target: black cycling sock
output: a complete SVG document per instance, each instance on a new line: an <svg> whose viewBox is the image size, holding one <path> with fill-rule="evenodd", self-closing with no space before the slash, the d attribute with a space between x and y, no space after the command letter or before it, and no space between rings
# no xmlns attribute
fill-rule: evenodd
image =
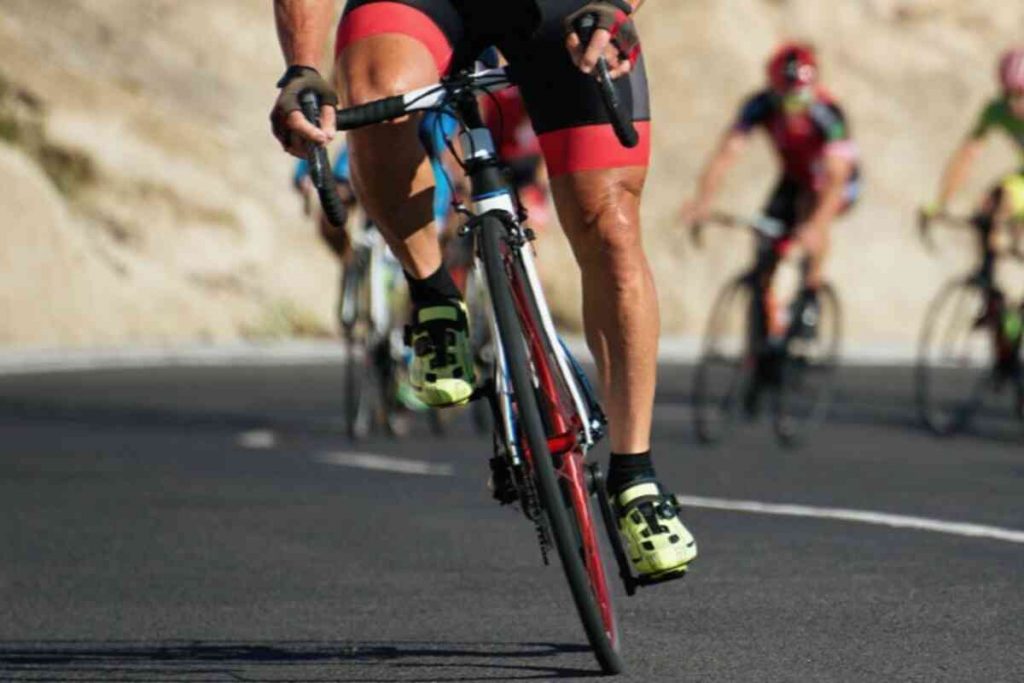
<svg viewBox="0 0 1024 683"><path fill-rule="evenodd" d="M609 463L608 473L606 481L606 487L610 495L615 496L639 480L654 480L656 476L651 456L651 450L640 453L630 454L612 453Z"/></svg>
<svg viewBox="0 0 1024 683"><path fill-rule="evenodd" d="M436 272L424 279L417 279L404 270L404 273L408 283L410 298L415 308L421 308L433 305L450 303L454 300L461 300L461 295L447 268L443 264Z"/></svg>

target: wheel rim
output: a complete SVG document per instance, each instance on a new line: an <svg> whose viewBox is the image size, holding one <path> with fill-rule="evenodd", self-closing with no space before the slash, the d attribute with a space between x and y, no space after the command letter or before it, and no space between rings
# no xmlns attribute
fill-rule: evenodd
<svg viewBox="0 0 1024 683"><path fill-rule="evenodd" d="M835 372L837 367L841 334L841 315L837 297L832 289L826 285L818 292L819 316L814 337L809 339L794 339L789 341L782 370L776 427L780 437L786 440L797 439L826 418L832 402Z"/></svg>
<svg viewBox="0 0 1024 683"><path fill-rule="evenodd" d="M698 435L704 442L718 442L734 422L739 412L742 394L749 385L751 362L748 346L748 321L751 302L750 289L742 281L734 281L723 290L713 308L704 339L704 349L695 374L694 395L694 416Z"/></svg>
<svg viewBox="0 0 1024 683"><path fill-rule="evenodd" d="M962 281L950 284L938 295L929 310L921 340L918 365L918 388L920 409L926 424L938 434L950 434L965 428L983 400L991 382L993 346L993 332L989 323L982 318L986 315L987 297L984 289Z"/></svg>
<svg viewBox="0 0 1024 683"><path fill-rule="evenodd" d="M565 455L563 462L558 471L566 490L570 511L579 540L579 551L589 578L590 586L599 610L606 634L613 648L618 649L618 631L610 592L599 543L584 470L582 454L574 451Z"/></svg>

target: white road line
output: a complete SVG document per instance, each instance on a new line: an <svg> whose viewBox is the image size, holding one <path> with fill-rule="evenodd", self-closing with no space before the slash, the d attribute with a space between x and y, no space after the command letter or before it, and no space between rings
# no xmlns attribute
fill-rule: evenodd
<svg viewBox="0 0 1024 683"><path fill-rule="evenodd" d="M684 495L677 495L678 502L684 506L761 514L829 519L927 531L976 538L987 538L1011 543L1024 544L1024 531L984 525L870 511L789 504L780 504Z"/></svg>
<svg viewBox="0 0 1024 683"><path fill-rule="evenodd" d="M273 431L267 430L249 430L238 434L236 441L239 446L250 449L269 449L274 448L277 444L277 436Z"/></svg>
<svg viewBox="0 0 1024 683"><path fill-rule="evenodd" d="M430 476L452 476L454 469L450 464L405 459L368 453L335 451L319 454L314 458L323 463L340 466L353 467L371 470Z"/></svg>

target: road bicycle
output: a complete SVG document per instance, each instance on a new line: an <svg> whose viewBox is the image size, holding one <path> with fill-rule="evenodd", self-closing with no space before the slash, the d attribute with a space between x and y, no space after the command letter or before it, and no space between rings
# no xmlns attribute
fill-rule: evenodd
<svg viewBox="0 0 1024 683"><path fill-rule="evenodd" d="M756 258L751 268L730 280L717 295L706 328L693 385L693 417L698 440L709 444L718 443L732 430L739 416L756 417L766 394L772 400L773 428L781 444L797 445L818 424L826 418L833 397L842 333L840 302L833 287L825 282L818 290L816 311L799 294L783 306L772 287L773 275L793 244L782 222L768 217L744 218L718 212L710 217L709 224L752 231L757 241ZM701 245L702 225L694 225L692 234L696 244ZM802 263L797 291L802 293L807 262Z"/></svg>
<svg viewBox="0 0 1024 683"><path fill-rule="evenodd" d="M337 312L338 320L346 350L344 386L344 421L347 434L353 440L363 439L376 429L383 429L388 435L399 436L407 433L409 413L427 409L413 400L407 380L407 353L401 341L407 306L407 294L401 268L372 222L366 220L361 234L354 243L352 256L343 271Z"/></svg>
<svg viewBox="0 0 1024 683"><path fill-rule="evenodd" d="M367 104L337 111L338 129L349 130L390 120L416 112L447 107L460 121L461 162L471 185L472 207L461 207L467 220L460 234L470 240L486 294L488 326L493 343L493 363L473 398L490 401L493 423L492 492L501 504L515 504L535 527L545 565L553 549L557 553L585 632L601 669L612 674L623 670L618 627L593 509L595 503L628 596L639 587L677 578L681 575L651 581L634 575L624 549L599 465L586 457L604 434L606 419L585 374L557 334L538 279L531 246L532 237L508 179L507 167L496 154L491 136L481 119L477 97L513 85L509 72L503 68L477 70L459 70L437 84ZM601 60L595 81L620 142L633 147L639 138L631 122L622 112L605 63ZM328 158L322 147L311 150L311 174L329 216L332 200ZM301 96L305 116L315 123L320 108L313 92Z"/></svg>
<svg viewBox="0 0 1024 683"><path fill-rule="evenodd" d="M929 306L920 335L916 368L916 394L919 417L935 435L948 436L967 429L988 396L1009 392L1012 409L1018 419L1024 419L1024 374L1021 363L1021 333L1023 304L1013 304L981 265L973 272L953 278L943 285ZM930 230L935 226L957 230L970 230L979 236L984 260L993 264L997 256L1011 256L1019 260L1024 259L1016 242L1005 249L994 249L983 229L972 219L946 214L931 217L921 213L918 222L920 238L929 249L934 248Z"/></svg>

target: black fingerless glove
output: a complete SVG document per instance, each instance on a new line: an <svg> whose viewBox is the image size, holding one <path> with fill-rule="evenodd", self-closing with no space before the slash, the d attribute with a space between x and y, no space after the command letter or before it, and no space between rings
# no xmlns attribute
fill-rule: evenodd
<svg viewBox="0 0 1024 683"><path fill-rule="evenodd" d="M299 94L311 90L317 94L323 105L337 106L339 100L336 92L322 77L316 69L306 66L293 66L288 68L276 84L280 91L270 117L274 133L279 139L284 140L287 133L285 121L291 112L301 109Z"/></svg>
<svg viewBox="0 0 1024 683"><path fill-rule="evenodd" d="M594 29L603 29L610 32L612 43L618 51L620 59L634 60L639 49L639 38L634 24L630 17L634 7L624 0L594 0L568 16L564 21L564 27L567 35L575 32L575 24L580 17L593 14L596 18Z"/></svg>

